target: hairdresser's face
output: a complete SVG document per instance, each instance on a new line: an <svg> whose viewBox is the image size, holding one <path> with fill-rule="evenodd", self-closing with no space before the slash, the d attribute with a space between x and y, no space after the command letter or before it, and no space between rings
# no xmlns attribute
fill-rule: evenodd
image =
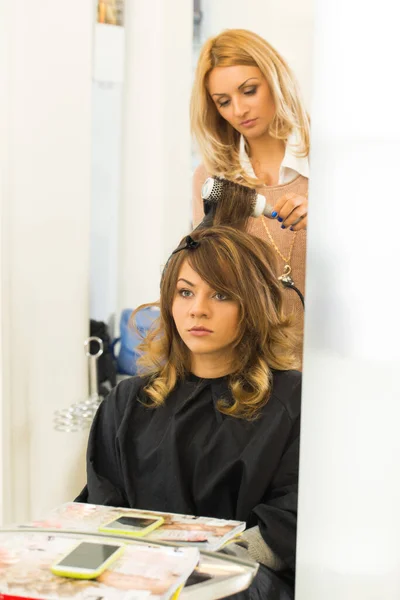
<svg viewBox="0 0 400 600"><path fill-rule="evenodd" d="M225 364L231 361L233 354L232 347L238 336L239 306L237 302L212 288L191 268L185 260L179 272L174 301L172 307L172 313L178 333L192 354L192 360L199 361L220 361Z"/></svg>
<svg viewBox="0 0 400 600"><path fill-rule="evenodd" d="M249 140L268 135L268 128L275 114L275 107L268 83L258 68L253 66L238 65L227 67L215 67L210 73L208 81L208 90L221 116L235 129Z"/></svg>

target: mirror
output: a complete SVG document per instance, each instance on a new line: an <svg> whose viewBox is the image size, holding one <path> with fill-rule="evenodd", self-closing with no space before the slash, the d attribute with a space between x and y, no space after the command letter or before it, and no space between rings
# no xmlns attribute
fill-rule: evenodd
<svg viewBox="0 0 400 600"><path fill-rule="evenodd" d="M83 399L87 393L88 371L83 343L88 335L89 318L106 322L117 336L121 311L156 299L162 265L191 223L192 174L200 159L190 137L188 108L195 64L203 41L225 28L243 27L261 34L283 54L298 77L308 107L310 100L313 13L311 0L248 0L245 11L243 1L175 0L156 12L151 3L136 2L134 16L122 2L84 3L71 0L68 13L60 17L58 7L48 5L40 11L27 0L19 0L8 7L1 19L1 38L8 57L2 66L7 93L1 95L1 123L7 133L1 140L2 173L1 178L2 228L4 232L2 270L2 441L3 521L25 520L75 496L84 480L86 434L64 434L53 431L53 411ZM115 8L114 17L106 16L105 4Z"/></svg>

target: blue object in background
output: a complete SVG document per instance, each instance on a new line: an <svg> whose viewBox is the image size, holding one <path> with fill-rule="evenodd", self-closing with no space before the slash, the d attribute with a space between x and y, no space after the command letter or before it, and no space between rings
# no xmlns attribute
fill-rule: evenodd
<svg viewBox="0 0 400 600"><path fill-rule="evenodd" d="M132 318L133 309L124 309L121 314L120 325L120 336L114 340L112 345L113 353L117 362L117 369L119 374L133 375L137 375L137 360L140 354L137 348L154 322L159 317L160 313L159 309L153 307L149 307L141 310L135 315L135 319ZM115 346L119 341L120 345L118 354L115 353Z"/></svg>

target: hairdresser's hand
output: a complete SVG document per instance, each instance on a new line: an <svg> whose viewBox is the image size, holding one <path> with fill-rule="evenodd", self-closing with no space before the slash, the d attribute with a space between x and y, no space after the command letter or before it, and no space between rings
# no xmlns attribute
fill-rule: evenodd
<svg viewBox="0 0 400 600"><path fill-rule="evenodd" d="M282 223L282 229L289 228L293 231L299 231L307 228L307 222L308 200L307 196L301 196L293 193L289 193L281 197L276 203L273 208L279 222Z"/></svg>

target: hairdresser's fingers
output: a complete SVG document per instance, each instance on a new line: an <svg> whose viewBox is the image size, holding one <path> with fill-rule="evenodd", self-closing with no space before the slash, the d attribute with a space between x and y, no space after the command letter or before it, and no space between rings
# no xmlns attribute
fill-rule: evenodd
<svg viewBox="0 0 400 600"><path fill-rule="evenodd" d="M299 216L303 216L307 211L308 207L308 200L306 196L299 195L292 193L283 196L277 201L273 209L277 214L278 221L282 223L286 221L294 210L302 210L297 215L297 216L290 224L294 223Z"/></svg>
<svg viewBox="0 0 400 600"><path fill-rule="evenodd" d="M307 228L307 215L304 216L304 217L299 220L296 224L289 227L289 228L291 231L295 231L306 230Z"/></svg>
<svg viewBox="0 0 400 600"><path fill-rule="evenodd" d="M282 228L288 228L292 226L296 226L307 214L307 204L301 204L296 207L282 223Z"/></svg>
<svg viewBox="0 0 400 600"><path fill-rule="evenodd" d="M273 209L275 212L277 217L282 217L281 213L285 210L284 209L287 203L290 202L295 199L296 195L297 194L291 193L282 196L278 199L274 205ZM287 217L289 213L285 215Z"/></svg>

